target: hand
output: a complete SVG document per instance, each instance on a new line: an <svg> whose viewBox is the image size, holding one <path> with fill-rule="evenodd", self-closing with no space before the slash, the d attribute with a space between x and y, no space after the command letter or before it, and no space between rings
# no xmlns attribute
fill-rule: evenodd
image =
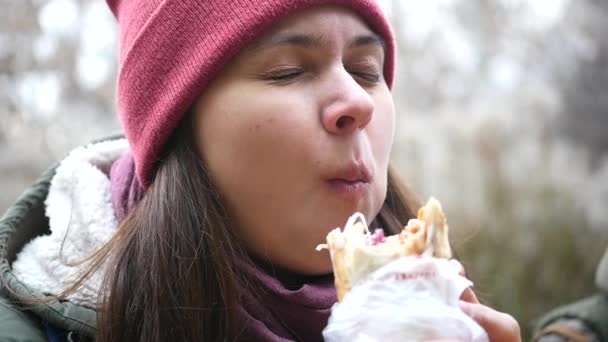
<svg viewBox="0 0 608 342"><path fill-rule="evenodd" d="M521 342L521 334L519 325L513 317L507 314L495 310L487 306L480 304L472 290L469 288L462 293L460 305L462 310L482 327L487 333L491 342Z"/></svg>

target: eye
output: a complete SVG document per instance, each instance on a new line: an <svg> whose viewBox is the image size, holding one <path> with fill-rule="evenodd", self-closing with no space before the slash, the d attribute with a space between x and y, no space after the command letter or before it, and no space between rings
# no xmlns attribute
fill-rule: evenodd
<svg viewBox="0 0 608 342"><path fill-rule="evenodd" d="M349 72L356 78L360 79L367 82L374 84L378 83L380 80L380 75L379 73L361 72L351 72L353 71Z"/></svg>
<svg viewBox="0 0 608 342"><path fill-rule="evenodd" d="M273 83L278 83L290 81L297 78L304 73L304 69L297 67L281 67L279 68L275 68L263 73L261 76L265 80L271 81Z"/></svg>
<svg viewBox="0 0 608 342"><path fill-rule="evenodd" d="M381 71L379 66L375 63L366 60L361 62L355 63L350 64L352 65L347 66L347 70L356 80L368 83L373 85L380 82L381 78Z"/></svg>

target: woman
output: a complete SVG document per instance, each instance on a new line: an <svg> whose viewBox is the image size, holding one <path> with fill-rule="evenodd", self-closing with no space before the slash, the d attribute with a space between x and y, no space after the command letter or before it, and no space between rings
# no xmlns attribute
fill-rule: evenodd
<svg viewBox="0 0 608 342"><path fill-rule="evenodd" d="M101 341L228 340L259 341L319 341L335 298L328 255L314 251L330 229L342 225L352 212L361 211L373 224L395 234L419 207L389 168L395 116L390 88L393 82L395 48L391 29L376 2L364 0L350 1L206 1L108 1L120 25L120 71L118 81L118 107L128 143L120 139L101 142L74 151L10 212L4 222L3 277L6 295L0 337L27 334L31 340L76 337ZM513 318L477 303L469 291L463 309L485 327L493 341L519 340L519 328ZM58 303L15 303L33 293L46 293L68 300ZM39 225L43 200L50 228ZM51 234L25 242L50 230Z"/></svg>

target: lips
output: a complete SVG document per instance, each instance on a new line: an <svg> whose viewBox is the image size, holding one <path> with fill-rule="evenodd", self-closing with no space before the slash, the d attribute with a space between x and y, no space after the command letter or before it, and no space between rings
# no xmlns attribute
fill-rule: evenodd
<svg viewBox="0 0 608 342"><path fill-rule="evenodd" d="M357 198L365 194L369 188L372 178L371 171L364 163L353 161L346 166L336 171L326 178L326 181L332 191L333 192L340 195L353 198Z"/></svg>
<svg viewBox="0 0 608 342"><path fill-rule="evenodd" d="M369 183L371 180L371 173L366 165L362 163L358 162L351 162L348 166L341 169L327 179L330 180L338 180L350 183L355 183L359 182L364 183Z"/></svg>

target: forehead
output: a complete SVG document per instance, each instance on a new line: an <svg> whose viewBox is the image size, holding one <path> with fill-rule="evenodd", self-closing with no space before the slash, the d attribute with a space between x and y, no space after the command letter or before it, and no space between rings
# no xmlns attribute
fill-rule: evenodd
<svg viewBox="0 0 608 342"><path fill-rule="evenodd" d="M279 21L271 30L299 29L312 28L326 29L335 26L348 26L352 28L365 29L369 30L364 22L356 12L349 8L337 6L326 5L312 8L300 11Z"/></svg>
<svg viewBox="0 0 608 342"><path fill-rule="evenodd" d="M250 45L250 49L255 50L259 48L284 43L294 43L298 45L313 43L321 43L338 39L350 40L354 38L361 40L366 35L369 42L384 45L383 40L371 30L365 22L353 11L346 8L335 6L322 6L301 11L280 21L268 30Z"/></svg>

